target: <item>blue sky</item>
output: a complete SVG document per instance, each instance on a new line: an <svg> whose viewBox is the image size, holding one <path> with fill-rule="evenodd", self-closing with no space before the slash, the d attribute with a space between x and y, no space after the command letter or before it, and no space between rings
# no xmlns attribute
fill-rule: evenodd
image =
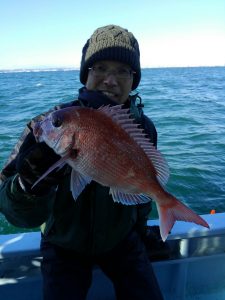
<svg viewBox="0 0 225 300"><path fill-rule="evenodd" d="M139 42L141 54L141 63L143 67L188 66L198 66L225 65L225 0L119 0L108 1L99 0L95 1L73 0L0 0L0 69L55 67L79 67L82 48L86 41L97 27L109 24L116 24L126 28L135 35Z"/></svg>

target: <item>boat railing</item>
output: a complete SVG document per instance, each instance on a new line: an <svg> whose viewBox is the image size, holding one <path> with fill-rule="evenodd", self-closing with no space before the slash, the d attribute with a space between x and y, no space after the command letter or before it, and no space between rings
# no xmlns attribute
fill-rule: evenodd
<svg viewBox="0 0 225 300"><path fill-rule="evenodd" d="M176 223L166 243L168 252L168 256L163 258L159 256L153 262L153 266L161 288L166 300L173 299L191 299L191 295L198 295L199 299L204 299L199 296L207 284L207 294L218 290L220 286L225 287L225 213L201 216L210 224L210 230L189 223L181 222ZM37 300L41 300L41 284L42 284L40 271L41 257L39 246L41 236L40 232L31 232L27 233L21 233L4 235L0 235L0 291L1 299L16 299L20 300L24 299ZM115 299L113 287L111 283L97 267L94 269L93 284L88 295L88 300L102 300L106 299L104 293L108 294L108 299ZM147 221L149 226L158 226L158 220ZM211 280L207 279L211 273ZM215 299L213 295L211 299Z"/></svg>

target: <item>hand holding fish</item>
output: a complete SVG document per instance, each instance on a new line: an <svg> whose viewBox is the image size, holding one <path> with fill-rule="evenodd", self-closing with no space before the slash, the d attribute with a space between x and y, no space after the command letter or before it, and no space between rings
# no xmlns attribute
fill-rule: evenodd
<svg viewBox="0 0 225 300"><path fill-rule="evenodd" d="M61 173L55 171L48 176L35 188L31 189L32 186L37 179L53 164L61 158L49 147L44 143L37 143L32 132L30 132L27 136L24 142L21 147L17 158L16 165L17 172L19 175L20 183L26 191L32 194L36 195L40 195L48 193L52 187L54 187L58 183Z"/></svg>
<svg viewBox="0 0 225 300"><path fill-rule="evenodd" d="M53 112L46 116L44 120L36 124L34 130L34 135L39 142L45 142L62 158L57 162L36 182L34 186L57 167L63 164L67 163L72 167L71 182L71 190L75 200L90 181L94 180L104 186L110 187L110 192L114 201L127 205L141 204L150 201L152 198L156 203L159 215L160 223L160 232L163 240L166 239L176 220L181 220L195 223L203 226L209 228L209 225L199 216L163 188L167 181L169 176L169 172L167 164L162 156L144 135L138 125L133 123L126 109L122 109L120 105L111 107L107 106L96 109L80 107L70 107Z"/></svg>

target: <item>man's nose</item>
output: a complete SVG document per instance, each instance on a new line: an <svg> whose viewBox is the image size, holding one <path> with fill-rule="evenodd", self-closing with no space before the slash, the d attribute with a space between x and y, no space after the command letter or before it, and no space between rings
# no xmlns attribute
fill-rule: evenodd
<svg viewBox="0 0 225 300"><path fill-rule="evenodd" d="M104 79L104 83L110 85L117 85L118 83L116 75L114 73L110 73L110 72L106 74Z"/></svg>

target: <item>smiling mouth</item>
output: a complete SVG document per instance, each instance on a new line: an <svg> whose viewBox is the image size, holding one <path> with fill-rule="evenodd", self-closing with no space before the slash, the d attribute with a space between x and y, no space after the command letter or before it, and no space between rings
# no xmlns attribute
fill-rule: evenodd
<svg viewBox="0 0 225 300"><path fill-rule="evenodd" d="M118 98L118 94L116 94L112 92L106 91L102 91L103 94L109 98L114 98L112 99L117 98Z"/></svg>

